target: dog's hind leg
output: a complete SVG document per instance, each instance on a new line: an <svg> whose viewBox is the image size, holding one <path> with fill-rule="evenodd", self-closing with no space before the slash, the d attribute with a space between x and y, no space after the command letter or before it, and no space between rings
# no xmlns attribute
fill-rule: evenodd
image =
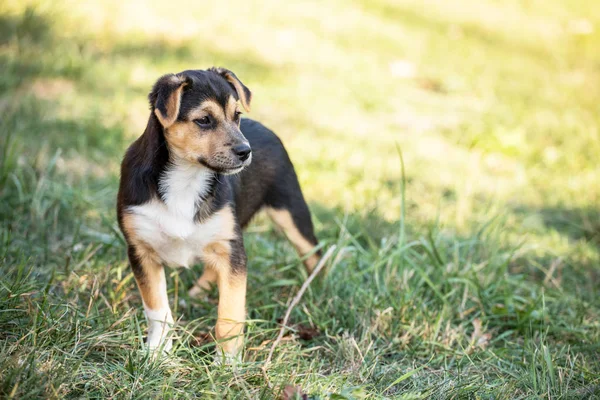
<svg viewBox="0 0 600 400"><path fill-rule="evenodd" d="M304 263L306 268L309 273L314 269L321 256L321 251L315 251L318 241L315 235L310 213L309 209L305 201L295 174L292 175L269 193L266 200L266 211L269 216L277 226L281 229L288 239L296 249L300 257L305 258Z"/></svg>
<svg viewBox="0 0 600 400"><path fill-rule="evenodd" d="M217 283L217 273L213 267L209 265L205 265L204 270L202 274L198 279L192 288L188 291L188 295L193 298L199 298L202 294L210 291L212 285Z"/></svg>

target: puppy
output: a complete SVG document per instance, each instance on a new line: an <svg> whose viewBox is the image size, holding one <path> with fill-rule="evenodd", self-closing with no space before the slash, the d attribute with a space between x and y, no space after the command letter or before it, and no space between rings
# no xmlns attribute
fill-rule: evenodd
<svg viewBox="0 0 600 400"><path fill-rule="evenodd" d="M161 348L168 352L173 345L168 331L174 320L169 305L164 267L189 267L202 261L205 270L189 293L196 296L215 282L219 290L218 317L215 330L220 349L227 360L241 358L246 290L246 255L241 231L258 211L264 208L270 217L283 231L302 257L309 273L320 258L309 210L302 194L294 168L280 139L271 131L256 121L242 118L238 103L248 112L252 96L250 91L231 71L221 68L211 68L207 70L190 70L161 77L155 84L149 96L151 111L145 131L127 150L122 163L117 205L118 222L126 240L129 260L141 295L148 324L147 346L151 349Z"/></svg>

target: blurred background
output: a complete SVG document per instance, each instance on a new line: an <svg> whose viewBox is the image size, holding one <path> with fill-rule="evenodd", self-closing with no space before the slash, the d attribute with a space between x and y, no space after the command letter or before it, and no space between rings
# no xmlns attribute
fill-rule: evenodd
<svg viewBox="0 0 600 400"><path fill-rule="evenodd" d="M408 214L418 224L433 220L460 230L498 210L513 219L515 229L524 228L546 240L554 227L558 236L578 226L583 234L594 235L598 220L592 215L599 195L597 156L600 152L598 136L600 71L599 30L595 25L600 12L591 2L514 1L433 1L292 3L281 6L279 2L241 2L215 7L203 2L148 4L144 1L46 2L3 1L1 25L3 75L1 79L3 121L11 127L15 147L10 157L29 161L33 155L51 157L61 148L56 167L70 182L114 179L125 146L142 133L148 114L146 95L156 78L164 73L218 65L232 69L254 91L253 117L278 132L289 149L309 198L326 206L361 213L372 210L390 222L398 218L400 207L400 148L406 160Z"/></svg>
<svg viewBox="0 0 600 400"><path fill-rule="evenodd" d="M510 249L509 271L531 288L522 304L536 304L547 286L569 300L579 321L599 320L600 253L600 6L593 0L460 0L383 0L307 2L235 1L220 3L196 1L5 1L0 2L0 211L5 269L32 264L44 272L59 265L66 281L71 268L81 268L77 283L91 291L94 273L108 285L120 281L127 273L123 245L116 230L114 206L120 161L127 146L143 132L149 112L146 96L156 78L166 73L220 66L230 69L253 91L252 117L278 133L288 149L313 212L319 236L329 243L344 234L368 254L376 254L401 238L428 238L446 249L451 260L461 246L491 226L494 233L486 248ZM289 263L295 257L287 244L267 244L261 233L272 230L267 220L260 219L249 229L248 248L257 265L275 255ZM598 325L590 322L582 334L597 338ZM503 268L497 279L508 276ZM404 158L404 179L400 155Z"/></svg>

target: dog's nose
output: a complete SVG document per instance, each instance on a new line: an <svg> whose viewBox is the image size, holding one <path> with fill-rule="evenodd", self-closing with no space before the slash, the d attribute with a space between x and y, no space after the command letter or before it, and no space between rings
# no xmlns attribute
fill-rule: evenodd
<svg viewBox="0 0 600 400"><path fill-rule="evenodd" d="M232 149L235 154L239 157L240 161L244 161L248 159L251 153L251 147L246 144L241 144L234 146Z"/></svg>

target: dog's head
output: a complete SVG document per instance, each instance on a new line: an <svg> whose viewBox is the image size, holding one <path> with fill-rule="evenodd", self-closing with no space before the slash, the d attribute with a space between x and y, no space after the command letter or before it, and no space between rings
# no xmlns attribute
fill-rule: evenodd
<svg viewBox="0 0 600 400"><path fill-rule="evenodd" d="M162 77L156 82L149 96L152 111L162 126L169 150L177 159L192 163L201 164L219 173L230 174L238 172L251 163L251 149L247 140L240 130L240 112L238 101L247 112L250 108L251 92L231 71L223 68L212 68L207 70L190 70L175 74L169 74Z"/></svg>

